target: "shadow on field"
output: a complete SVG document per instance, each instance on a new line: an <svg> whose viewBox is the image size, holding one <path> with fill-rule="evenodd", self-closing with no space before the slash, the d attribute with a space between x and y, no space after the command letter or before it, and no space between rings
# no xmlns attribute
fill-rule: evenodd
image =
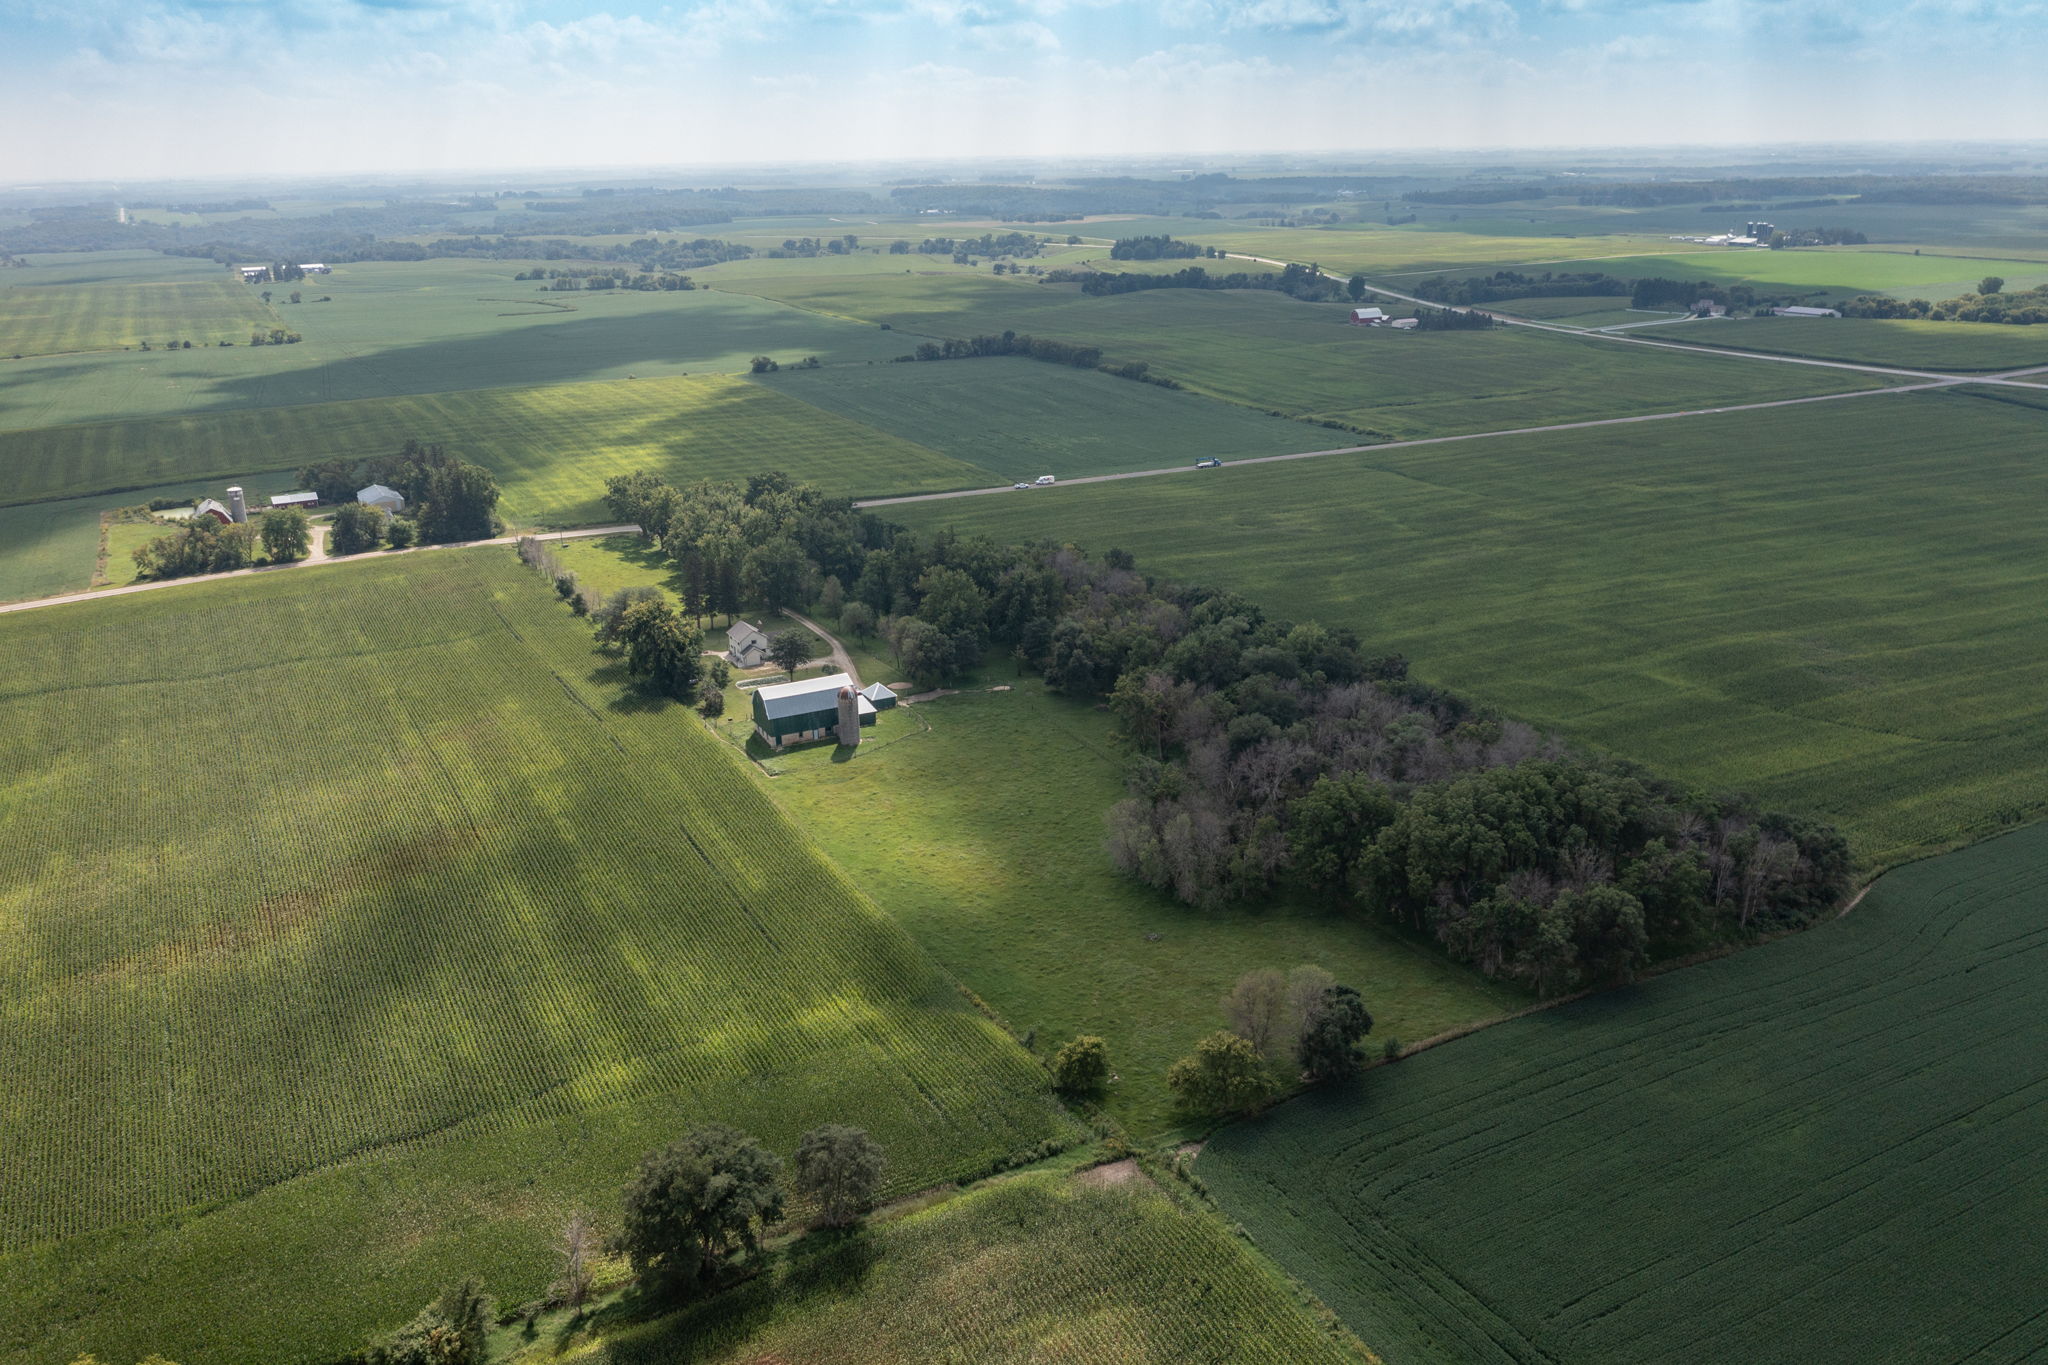
<svg viewBox="0 0 2048 1365"><path fill-rule="evenodd" d="M630 1294L584 1321L580 1329L565 1328L558 1334L555 1349L560 1355L589 1334L600 1336L628 1327L638 1328L627 1338L607 1343L605 1359L613 1365L668 1365L723 1356L778 1320L801 1318L859 1293L882 1253L867 1228L811 1232L760 1267L759 1272L708 1299L663 1318L674 1305Z"/></svg>

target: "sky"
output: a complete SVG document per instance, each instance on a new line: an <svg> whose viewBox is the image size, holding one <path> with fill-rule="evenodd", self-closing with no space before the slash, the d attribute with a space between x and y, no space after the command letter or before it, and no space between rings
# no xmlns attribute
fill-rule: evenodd
<svg viewBox="0 0 2048 1365"><path fill-rule="evenodd" d="M719 0L666 4L635 0L0 0L0 183L612 165L700 165L996 157L1971 139L2048 138L2048 0L1150 0Z"/></svg>

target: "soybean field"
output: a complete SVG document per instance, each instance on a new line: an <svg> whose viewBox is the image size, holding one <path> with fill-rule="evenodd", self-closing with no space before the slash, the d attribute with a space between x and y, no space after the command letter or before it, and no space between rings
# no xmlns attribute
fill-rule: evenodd
<svg viewBox="0 0 2048 1365"><path fill-rule="evenodd" d="M1654 339L1776 354L1951 372L1979 373L2048 365L2048 338L2032 326L1911 319L1770 317L1730 319L1656 329Z"/></svg>
<svg viewBox="0 0 2048 1365"><path fill-rule="evenodd" d="M785 1153L803 1128L832 1119L866 1126L889 1148L891 1194L979 1171L1009 1153L1073 1131L1044 1093L1043 1071L965 1001L913 942L821 857L687 709L638 700L544 583L499 548L407 555L0 618L0 998L7 1000L0 1064L15 1079L0 1098L2 1361L165 1355L264 1364L329 1360L448 1279L476 1272L516 1301L551 1276L549 1238L572 1207L607 1211L638 1156L703 1118L736 1121Z"/></svg>
<svg viewBox="0 0 2048 1365"><path fill-rule="evenodd" d="M1886 875L1845 919L1778 943L1494 1027L1219 1133L1196 1168L1231 1217L1333 1307L1390 1365L1426 1362L1717 1360L2026 1360L2048 1348L2039 1290L2048 1279L2048 1166L2048 876L2048 827L2039 826Z"/></svg>
<svg viewBox="0 0 2048 1365"><path fill-rule="evenodd" d="M2048 517L2048 474L2035 456L2048 426L2043 411L1968 393L1876 394L1823 404L1178 473L1166 477L887 507L890 518L925 530L948 526L1009 541L1050 536L1094 549L1126 548L1145 570L1243 592L1273 612L1353 626L1377 646L1408 653L1418 674L1524 718L1711 789L1752 791L1774 804L1836 821L1873 868L1987 835L2048 811L2048 724L2038 702L2048 643L2037 622L2048 575L2039 529Z"/></svg>

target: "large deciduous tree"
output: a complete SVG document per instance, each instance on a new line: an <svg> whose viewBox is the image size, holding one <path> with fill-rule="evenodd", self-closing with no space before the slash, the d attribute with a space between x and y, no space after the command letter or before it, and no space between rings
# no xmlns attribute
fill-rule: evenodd
<svg viewBox="0 0 2048 1365"><path fill-rule="evenodd" d="M1175 1062L1169 1070L1167 1082L1184 1108L1194 1111L1217 1114L1248 1112L1269 1093L1270 1080L1258 1054L1250 1042L1234 1033L1219 1031L1200 1040L1192 1054Z"/></svg>
<svg viewBox="0 0 2048 1365"><path fill-rule="evenodd" d="M707 1284L735 1251L757 1251L760 1232L783 1215L784 1200L777 1179L782 1163L752 1138L724 1124L710 1123L696 1127L676 1142L648 1156L624 1193L624 1226L617 1240L649 1293L680 1294Z"/></svg>
<svg viewBox="0 0 2048 1365"><path fill-rule="evenodd" d="M626 650L628 672L654 693L685 701L695 700L702 669L702 631L682 617L664 596L641 599L624 609L616 631Z"/></svg>
<svg viewBox="0 0 2048 1365"><path fill-rule="evenodd" d="M884 1150L861 1129L838 1124L824 1124L803 1134L794 1157L794 1184L798 1193L817 1204L821 1222L829 1226L846 1226L860 1219L872 1207L887 1165Z"/></svg>
<svg viewBox="0 0 2048 1365"><path fill-rule="evenodd" d="M304 511L294 506L270 511L263 516L260 535L266 556L273 562L290 562L305 558L310 549L310 522Z"/></svg>

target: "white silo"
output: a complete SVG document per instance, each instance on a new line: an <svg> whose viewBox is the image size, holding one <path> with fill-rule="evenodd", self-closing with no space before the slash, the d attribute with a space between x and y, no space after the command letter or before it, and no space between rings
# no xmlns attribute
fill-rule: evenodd
<svg viewBox="0 0 2048 1365"><path fill-rule="evenodd" d="M851 686L841 686L837 698L837 739L840 746L855 747L860 743L860 732L857 694Z"/></svg>
<svg viewBox="0 0 2048 1365"><path fill-rule="evenodd" d="M227 490L229 501L229 508L232 521L236 523L245 523L248 519L243 487L231 485Z"/></svg>

